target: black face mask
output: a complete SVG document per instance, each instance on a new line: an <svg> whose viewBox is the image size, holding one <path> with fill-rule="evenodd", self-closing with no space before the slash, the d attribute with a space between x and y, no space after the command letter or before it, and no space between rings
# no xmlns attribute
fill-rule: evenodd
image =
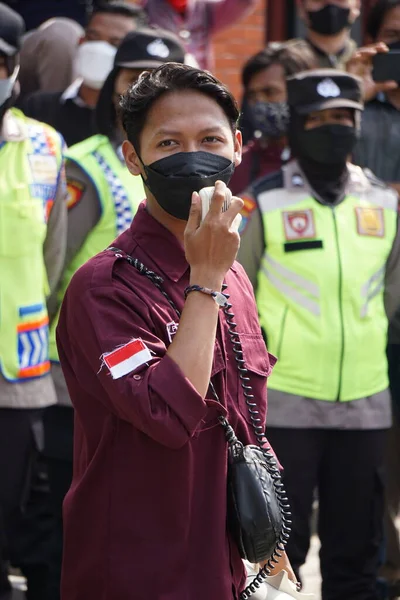
<svg viewBox="0 0 400 600"><path fill-rule="evenodd" d="M192 193L200 191L203 187L214 186L219 179L228 185L234 171L234 163L225 157L207 152L199 151L197 152L180 152L147 165L143 164L147 179L143 181L159 204L168 214L182 220L187 220L190 212Z"/></svg>
<svg viewBox="0 0 400 600"><path fill-rule="evenodd" d="M358 139L358 131L355 127L351 127L339 124L324 125L308 130L300 130L296 131L296 148L299 157L304 157L322 165L336 165L345 164L355 145Z"/></svg>
<svg viewBox="0 0 400 600"><path fill-rule="evenodd" d="M248 115L250 121L254 132L260 132L263 138L271 138L273 139L283 137L287 132L290 117L288 104L285 102L272 102L258 101L253 105L249 106Z"/></svg>
<svg viewBox="0 0 400 600"><path fill-rule="evenodd" d="M323 35L335 35L350 25L349 21L350 9L331 4L327 4L324 8L316 11L309 11L307 12L310 22L310 29Z"/></svg>

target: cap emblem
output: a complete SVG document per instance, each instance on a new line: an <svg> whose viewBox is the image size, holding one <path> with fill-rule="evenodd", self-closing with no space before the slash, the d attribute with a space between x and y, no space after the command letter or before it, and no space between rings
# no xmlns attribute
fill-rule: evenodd
<svg viewBox="0 0 400 600"><path fill-rule="evenodd" d="M152 56L154 56L162 58L166 58L169 56L170 52L168 46L164 43L162 39L157 39L150 43L147 47L147 52Z"/></svg>
<svg viewBox="0 0 400 600"><path fill-rule="evenodd" d="M341 92L339 87L332 79L328 78L320 82L317 87L317 91L319 95L325 98L333 97L334 98L340 96Z"/></svg>

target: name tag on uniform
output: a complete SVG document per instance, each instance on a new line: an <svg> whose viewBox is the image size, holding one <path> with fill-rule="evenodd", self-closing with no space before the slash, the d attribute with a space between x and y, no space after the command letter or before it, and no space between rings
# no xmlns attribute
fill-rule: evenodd
<svg viewBox="0 0 400 600"><path fill-rule="evenodd" d="M285 236L288 241L304 239L312 239L316 237L316 232L313 211L312 209L307 209L302 211L285 211L282 213Z"/></svg>
<svg viewBox="0 0 400 600"><path fill-rule="evenodd" d="M361 236L384 237L385 231L384 213L382 208L378 207L356 207L357 232Z"/></svg>
<svg viewBox="0 0 400 600"><path fill-rule="evenodd" d="M54 184L57 179L58 171L57 160L55 156L47 155L44 156L39 154L32 154L28 156L33 180L36 184L49 185Z"/></svg>

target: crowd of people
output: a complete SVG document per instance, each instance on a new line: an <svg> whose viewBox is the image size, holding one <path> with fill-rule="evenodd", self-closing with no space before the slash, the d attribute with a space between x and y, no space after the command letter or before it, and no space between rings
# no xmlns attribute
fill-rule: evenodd
<svg viewBox="0 0 400 600"><path fill-rule="evenodd" d="M376 0L367 18L368 45L358 47L350 34L360 14L361 0L298 0L297 9L305 31L304 38L270 43L245 61L241 73L242 97L237 100L213 74L212 35L240 20L256 6L256 0L131 0L42 2L13 0L0 6L0 600L12 600L10 573L17 568L27 580L26 600L240 600L246 579L245 565L227 523L227 447L220 421L225 416L242 444L255 444L261 427L281 466L292 515L291 535L274 572L284 569L297 584L310 546L316 504L323 600L387 600L400 596L400 539L396 523L400 510L400 234L398 226L400 177L400 0ZM392 57L393 75L389 80L376 76L379 57ZM214 185L209 212L203 212L199 191Z"/></svg>

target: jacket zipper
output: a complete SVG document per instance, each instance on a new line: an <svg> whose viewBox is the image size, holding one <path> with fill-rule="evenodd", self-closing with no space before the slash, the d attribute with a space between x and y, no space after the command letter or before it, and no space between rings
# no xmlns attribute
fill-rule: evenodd
<svg viewBox="0 0 400 600"><path fill-rule="evenodd" d="M342 376L344 360L345 340L344 322L343 309L342 296L343 282L342 261L340 251L339 241L337 220L334 206L332 208L332 212L334 223L335 234L337 250L338 261L339 271L339 282L338 291L339 305L339 309L341 332L341 347L339 367L339 376L338 389L336 399L337 402L340 402L341 391L342 385Z"/></svg>

